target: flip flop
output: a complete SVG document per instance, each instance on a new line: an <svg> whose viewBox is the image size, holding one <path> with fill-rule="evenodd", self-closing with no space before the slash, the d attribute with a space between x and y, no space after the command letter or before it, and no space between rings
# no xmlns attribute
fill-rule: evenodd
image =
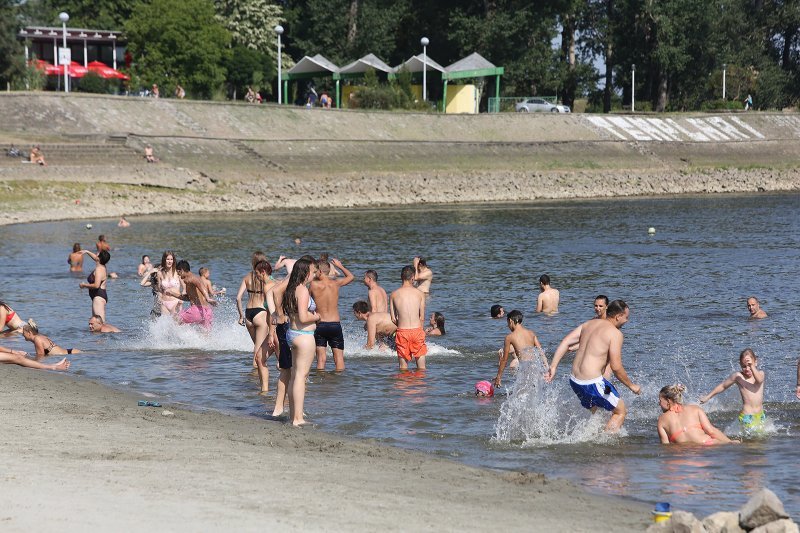
<svg viewBox="0 0 800 533"><path fill-rule="evenodd" d="M140 400L137 404L138 406L153 407L163 407L160 403L152 401L148 401Z"/></svg>

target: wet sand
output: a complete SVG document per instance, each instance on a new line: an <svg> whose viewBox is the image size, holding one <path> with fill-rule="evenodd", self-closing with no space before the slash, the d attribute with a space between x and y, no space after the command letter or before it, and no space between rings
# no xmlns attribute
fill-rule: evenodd
<svg viewBox="0 0 800 533"><path fill-rule="evenodd" d="M494 472L373 443L343 439L312 428L295 429L275 421L187 411L166 404L161 408L137 407L138 398L78 377L0 364L0 423L3 427L0 460L4 506L0 510L0 523L4 531L167 530L246 530L288 528L315 531L343 530L378 531L498 529L504 531L590 531L602 522L619 531L643 531L649 520L649 506L616 498L591 495L565 481L546 479L539 474Z"/></svg>

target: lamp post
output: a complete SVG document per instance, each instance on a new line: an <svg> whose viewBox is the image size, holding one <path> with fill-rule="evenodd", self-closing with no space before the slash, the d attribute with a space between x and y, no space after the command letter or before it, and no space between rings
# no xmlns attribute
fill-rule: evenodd
<svg viewBox="0 0 800 533"><path fill-rule="evenodd" d="M636 65L632 63L631 70L632 74L631 91L631 112L634 113L635 111L635 77Z"/></svg>
<svg viewBox="0 0 800 533"><path fill-rule="evenodd" d="M426 48L430 41L427 37L422 37L420 41L423 48L423 84L422 88L423 94L423 101L427 101L426 77L427 71L427 61Z"/></svg>
<svg viewBox="0 0 800 533"><path fill-rule="evenodd" d="M723 76L722 80L723 84L722 89L722 95L723 101L726 100L726 72L727 64L723 62Z"/></svg>
<svg viewBox="0 0 800 533"><path fill-rule="evenodd" d="M282 82L281 59L281 36L285 30L281 25L277 25L273 28L277 35L277 60L278 82L278 104L280 105L282 102Z"/></svg>
<svg viewBox="0 0 800 533"><path fill-rule="evenodd" d="M62 30L63 44L61 56L62 60L66 58L66 50L67 46L66 39L66 24L69 19L69 15L65 12L59 13L59 18L62 23ZM69 59L72 59L67 57L67 60L63 61L64 77L64 89L65 93L69 93L69 84L68 80L69 72L68 73L69 65Z"/></svg>

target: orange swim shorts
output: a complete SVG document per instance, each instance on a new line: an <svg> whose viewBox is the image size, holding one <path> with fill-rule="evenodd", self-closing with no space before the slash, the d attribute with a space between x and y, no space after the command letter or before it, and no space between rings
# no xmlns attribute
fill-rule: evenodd
<svg viewBox="0 0 800 533"><path fill-rule="evenodd" d="M425 335L424 331L421 327L410 329L397 329L395 338L397 355L407 361L427 355L427 347L425 343Z"/></svg>

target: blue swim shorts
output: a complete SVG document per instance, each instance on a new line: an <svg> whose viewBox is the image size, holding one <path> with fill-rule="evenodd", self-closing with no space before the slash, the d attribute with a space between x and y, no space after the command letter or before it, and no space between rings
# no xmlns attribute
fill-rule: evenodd
<svg viewBox="0 0 800 533"><path fill-rule="evenodd" d="M571 375L570 378L570 385L573 390L580 400L582 406L587 409L591 409L594 407L600 407L608 411L613 411L621 399L616 387L602 376L589 380L580 380Z"/></svg>

